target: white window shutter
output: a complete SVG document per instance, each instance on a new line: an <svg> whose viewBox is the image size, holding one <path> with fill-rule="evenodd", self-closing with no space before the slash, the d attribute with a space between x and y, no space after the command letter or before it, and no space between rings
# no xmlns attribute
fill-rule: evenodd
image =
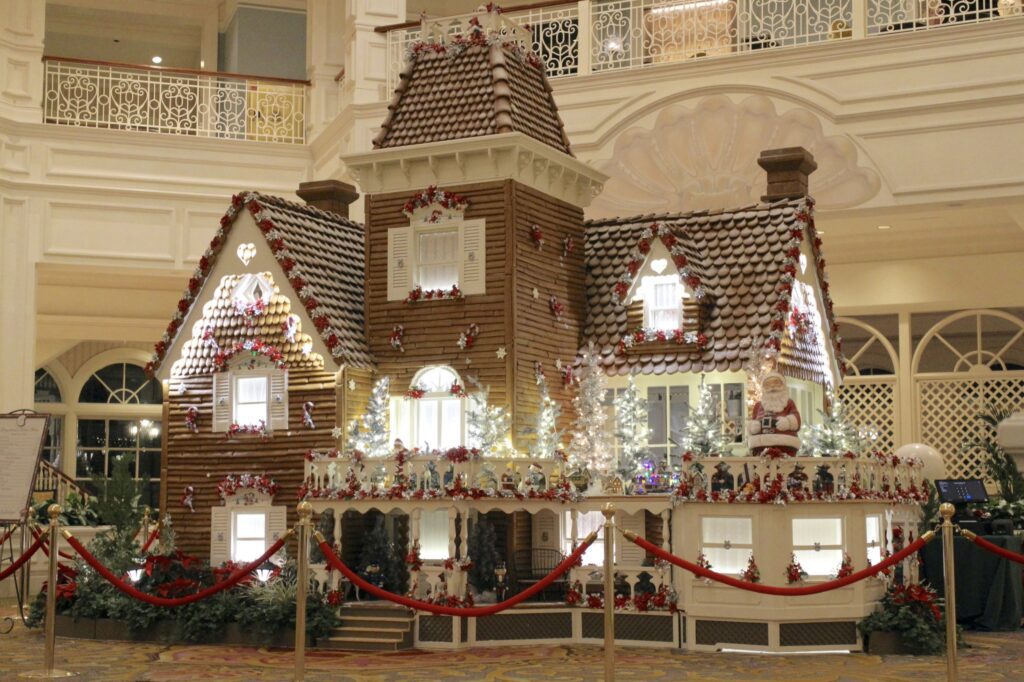
<svg viewBox="0 0 1024 682"><path fill-rule="evenodd" d="M268 427L270 431L284 431L288 429L288 405L287 374L286 370L275 370L270 373L269 382L268 408L269 422Z"/></svg>
<svg viewBox="0 0 1024 682"><path fill-rule="evenodd" d="M268 547L284 536L287 531L287 506L274 506L269 509L267 521L267 533L266 542Z"/></svg>
<svg viewBox="0 0 1024 682"><path fill-rule="evenodd" d="M623 566L640 566L645 558L645 552L634 543L622 541L619 535L616 539L617 545L616 550L616 563ZM616 522L620 529L631 531L641 538L645 538L645 515L643 511L633 514L627 514L621 511L617 513Z"/></svg>
<svg viewBox="0 0 1024 682"><path fill-rule="evenodd" d="M227 432L233 421L232 388L232 375L228 372L218 372L213 375L213 432Z"/></svg>
<svg viewBox="0 0 1024 682"><path fill-rule="evenodd" d="M460 269L459 286L465 295L480 294L485 293L486 260L485 255L485 228L486 224L484 220L473 220L463 222L460 229L461 247L462 256Z"/></svg>
<svg viewBox="0 0 1024 682"><path fill-rule="evenodd" d="M210 566L218 566L230 559L231 535L231 512L226 506L211 507Z"/></svg>
<svg viewBox="0 0 1024 682"><path fill-rule="evenodd" d="M387 300L391 301L396 300L404 300L413 286L413 269L412 238L413 232L411 227L388 228Z"/></svg>

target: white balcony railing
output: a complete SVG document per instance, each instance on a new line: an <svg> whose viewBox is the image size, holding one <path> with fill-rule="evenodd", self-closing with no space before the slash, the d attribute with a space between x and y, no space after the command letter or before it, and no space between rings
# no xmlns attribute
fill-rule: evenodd
<svg viewBox="0 0 1024 682"><path fill-rule="evenodd" d="M764 49L791 47L827 41L862 39L894 32L928 30L1005 18L1021 18L1024 0L783 0L768 2L761 0L582 0L578 2L538 3L522 11L510 9L504 15L529 29L533 48L544 63L549 79L601 72L643 68L693 59L718 57ZM420 24L404 24L378 29L387 31L388 59L388 92L393 91L409 45L421 39ZM471 15L428 20L435 34L439 23L449 35L466 32Z"/></svg>
<svg viewBox="0 0 1024 682"><path fill-rule="evenodd" d="M305 143L304 114L307 82L281 79L254 78L222 73L181 71L83 60L46 58L43 108L44 122L63 125L278 143Z"/></svg>

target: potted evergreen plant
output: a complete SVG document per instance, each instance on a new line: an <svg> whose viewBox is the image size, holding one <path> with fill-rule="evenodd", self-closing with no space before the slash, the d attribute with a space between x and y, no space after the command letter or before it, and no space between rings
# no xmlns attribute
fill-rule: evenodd
<svg viewBox="0 0 1024 682"><path fill-rule="evenodd" d="M940 653L945 650L945 624L943 602L932 588L922 584L899 585L894 584L888 588L880 604L880 609L858 623L858 628L865 639L868 653L879 655L896 654L930 655Z"/></svg>

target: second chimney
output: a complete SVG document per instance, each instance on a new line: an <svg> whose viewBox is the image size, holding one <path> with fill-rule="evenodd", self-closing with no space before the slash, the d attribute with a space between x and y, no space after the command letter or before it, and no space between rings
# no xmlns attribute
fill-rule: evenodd
<svg viewBox="0 0 1024 682"><path fill-rule="evenodd" d="M319 209L337 214L345 218L349 218L349 205L358 199L359 195L354 186L337 180L322 180L301 183L296 193L302 199L309 205Z"/></svg>
<svg viewBox="0 0 1024 682"><path fill-rule="evenodd" d="M767 172L767 193L761 198L765 203L808 196L808 179L817 167L813 155L801 146L762 151L757 163Z"/></svg>

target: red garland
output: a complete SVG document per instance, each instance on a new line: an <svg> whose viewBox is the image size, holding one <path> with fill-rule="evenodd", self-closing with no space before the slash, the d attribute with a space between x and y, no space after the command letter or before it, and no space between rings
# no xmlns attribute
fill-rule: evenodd
<svg viewBox="0 0 1024 682"><path fill-rule="evenodd" d="M403 206L403 214L410 218L417 209L428 207L435 204L449 210L464 211L468 205L468 200L463 196L440 189L435 185L431 185L408 200ZM442 216L439 211L435 211L428 219L430 223L437 222ZM443 51L443 44L442 49L434 51Z"/></svg>
<svg viewBox="0 0 1024 682"><path fill-rule="evenodd" d="M229 349L218 352L214 358L215 371L223 371L226 367L228 361L237 354L241 352L249 352L254 356L262 355L273 362L277 368L282 369L286 368L283 354L275 346L256 339L243 342L237 342Z"/></svg>
<svg viewBox="0 0 1024 682"><path fill-rule="evenodd" d="M414 303L419 301L444 300L459 300L465 297L457 285L453 285L450 289L440 289L424 290L419 286L417 286L409 292L404 302L407 303Z"/></svg>
<svg viewBox="0 0 1024 682"><path fill-rule="evenodd" d="M271 478L265 474L257 475L245 473L239 475L229 474L217 485L217 493L223 498L237 494L239 490L251 489L274 498L279 490L279 485Z"/></svg>

